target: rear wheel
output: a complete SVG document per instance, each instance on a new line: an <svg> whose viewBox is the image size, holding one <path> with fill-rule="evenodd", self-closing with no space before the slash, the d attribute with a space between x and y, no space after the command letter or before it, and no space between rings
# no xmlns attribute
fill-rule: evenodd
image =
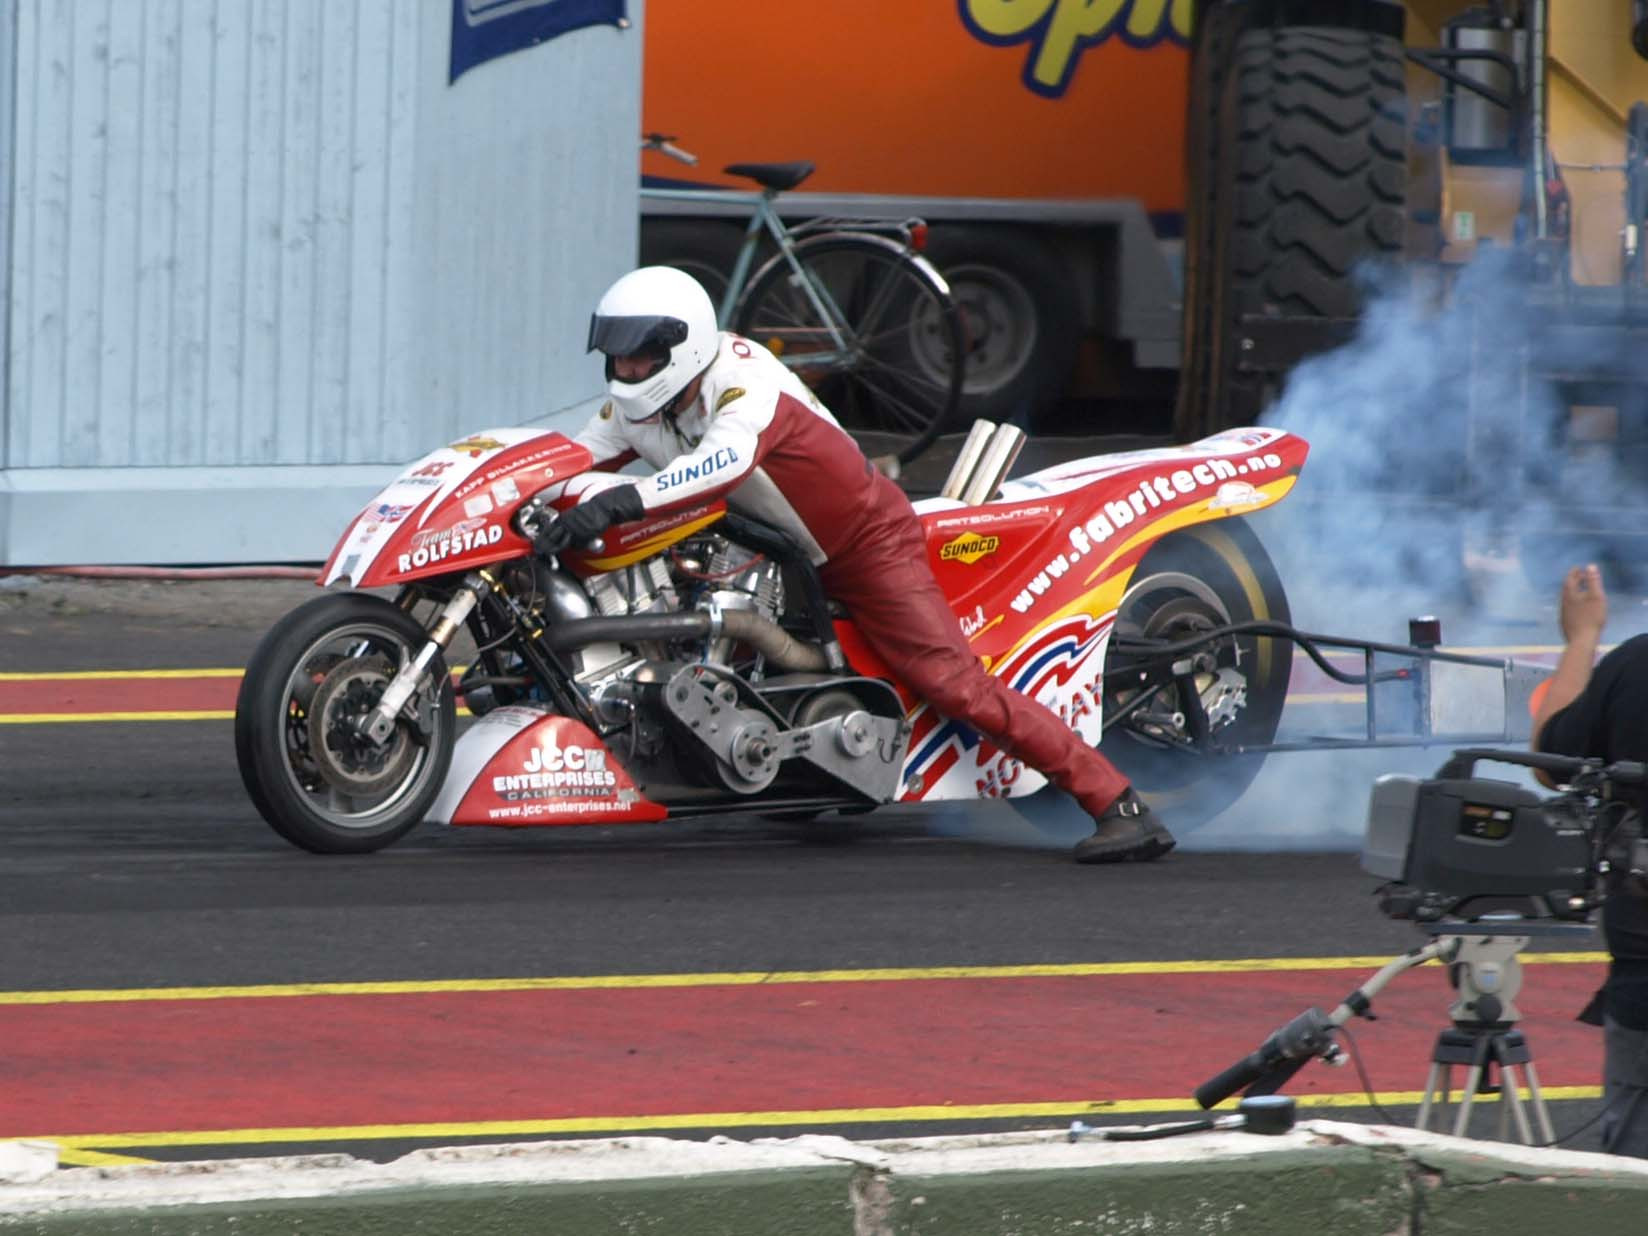
<svg viewBox="0 0 1648 1236"><path fill-rule="evenodd" d="M1192 675L1174 681L1165 671L1134 668L1136 657L1116 645L1125 638L1174 643L1217 628L1253 620L1290 621L1289 608L1275 568L1255 535L1239 521L1227 520L1177 531L1152 548L1136 570L1120 605L1104 676L1104 712L1107 719L1119 715L1153 687L1162 688L1106 734L1102 750L1174 830L1182 832L1203 824L1236 801L1255 777L1265 758L1262 754L1224 756L1191 749L1196 725L1185 694L1193 689L1215 747L1267 744L1274 739L1284 706L1291 669L1291 647L1284 641L1246 635L1221 638L1197 655Z"/></svg>
<svg viewBox="0 0 1648 1236"><path fill-rule="evenodd" d="M387 601L358 593L324 596L286 615L264 638L250 659L237 701L235 724L237 761L249 795L269 825L294 845L319 853L359 853L380 849L420 823L444 782L455 738L455 704L450 676L441 656L432 661L424 685L403 710L389 739L378 745L358 734L357 723L372 712L390 680L424 644L428 636L417 620Z"/></svg>
<svg viewBox="0 0 1648 1236"><path fill-rule="evenodd" d="M734 330L773 352L801 377L848 432L892 442L899 461L907 463L921 453L952 420L961 396L965 355L961 318L943 283L925 263L888 239L867 235L827 235L805 240L794 249L800 272L781 254L756 275L734 313Z"/></svg>

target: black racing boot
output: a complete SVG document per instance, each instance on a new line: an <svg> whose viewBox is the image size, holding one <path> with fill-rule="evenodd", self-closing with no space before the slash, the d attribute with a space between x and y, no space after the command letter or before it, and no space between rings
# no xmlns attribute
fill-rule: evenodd
<svg viewBox="0 0 1648 1236"><path fill-rule="evenodd" d="M1154 860L1168 853L1177 845L1170 832L1153 814L1148 806L1129 787L1096 820L1095 833L1075 844L1072 857L1079 863L1110 863Z"/></svg>

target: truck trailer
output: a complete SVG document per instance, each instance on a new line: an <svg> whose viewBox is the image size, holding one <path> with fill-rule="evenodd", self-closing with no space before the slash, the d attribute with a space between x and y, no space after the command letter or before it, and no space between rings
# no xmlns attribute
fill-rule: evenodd
<svg viewBox="0 0 1648 1236"><path fill-rule="evenodd" d="M1183 149L1192 7L1188 0L934 0L893 4L872 0L775 0L757 5L725 0L654 0L645 10L643 128L672 135L701 159L691 173L655 152L642 153L643 184L749 189L749 183L719 170L738 162L810 161L817 167L801 188L778 199L786 217L839 216L894 221L917 215L929 223L927 254L947 277L970 326L959 426L979 416L1028 424L1066 394L1154 399L1157 425L1165 433L1180 355L1179 254L1185 201ZM715 202L650 202L642 200L642 260L680 265L698 274L718 297L742 237L742 208Z"/></svg>

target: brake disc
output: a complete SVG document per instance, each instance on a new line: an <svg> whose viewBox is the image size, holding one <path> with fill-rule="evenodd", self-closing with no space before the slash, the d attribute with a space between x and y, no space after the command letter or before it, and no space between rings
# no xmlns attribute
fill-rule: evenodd
<svg viewBox="0 0 1648 1236"><path fill-rule="evenodd" d="M1189 680L1193 685L1212 733L1235 721L1246 702L1246 677L1239 668L1240 648L1232 642L1230 649L1235 665L1219 666L1219 645L1211 645L1186 657ZM1195 597L1180 597L1164 605L1148 618L1141 634L1168 643L1180 642L1213 629L1229 620ZM1182 742L1188 739L1186 716L1178 697L1182 688L1177 684L1151 701L1133 719L1133 728L1165 741Z"/></svg>
<svg viewBox="0 0 1648 1236"><path fill-rule="evenodd" d="M359 730L359 723L373 712L392 675L381 662L368 658L356 658L340 662L330 670L314 691L308 708L309 755L326 782L350 797L367 798L388 792L403 780L417 755L417 747L400 726L381 747Z"/></svg>

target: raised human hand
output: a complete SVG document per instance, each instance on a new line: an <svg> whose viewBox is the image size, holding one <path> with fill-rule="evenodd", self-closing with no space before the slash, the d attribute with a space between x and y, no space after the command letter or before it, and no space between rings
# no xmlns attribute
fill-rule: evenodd
<svg viewBox="0 0 1648 1236"><path fill-rule="evenodd" d="M1599 639L1607 618L1607 599L1599 567L1595 563L1571 568L1565 576L1559 606L1559 618L1564 639L1569 642L1584 638Z"/></svg>

